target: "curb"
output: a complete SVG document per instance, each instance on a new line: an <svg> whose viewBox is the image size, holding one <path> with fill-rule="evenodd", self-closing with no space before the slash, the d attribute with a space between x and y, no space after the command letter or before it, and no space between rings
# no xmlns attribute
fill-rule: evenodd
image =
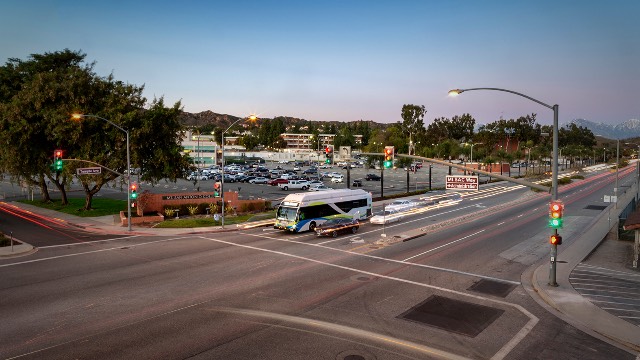
<svg viewBox="0 0 640 360"><path fill-rule="evenodd" d="M14 243L18 243L13 245L13 251L9 250L12 248L11 245L2 247L0 247L0 258L4 259L16 257L29 255L38 251L38 249L31 245L17 239L13 238Z"/></svg>

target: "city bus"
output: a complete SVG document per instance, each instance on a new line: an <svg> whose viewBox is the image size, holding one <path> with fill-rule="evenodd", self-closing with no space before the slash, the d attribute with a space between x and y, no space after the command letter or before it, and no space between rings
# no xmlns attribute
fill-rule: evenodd
<svg viewBox="0 0 640 360"><path fill-rule="evenodd" d="M274 228L293 232L314 231L317 226L332 218L339 217L347 217L362 220L369 218L372 214L372 194L361 189L354 190L346 189L343 190L331 190L308 193L296 193L286 196L278 208Z"/></svg>

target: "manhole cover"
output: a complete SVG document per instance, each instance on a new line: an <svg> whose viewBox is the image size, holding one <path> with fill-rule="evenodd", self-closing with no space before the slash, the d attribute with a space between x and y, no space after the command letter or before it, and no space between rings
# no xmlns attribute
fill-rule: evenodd
<svg viewBox="0 0 640 360"><path fill-rule="evenodd" d="M607 208L607 206L603 205L589 205L584 208L584 209L591 210L596 210L601 211Z"/></svg>
<svg viewBox="0 0 640 360"><path fill-rule="evenodd" d="M502 282L485 279L480 280L467 289L469 290L489 295L498 296L504 298L516 287L515 285Z"/></svg>
<svg viewBox="0 0 640 360"><path fill-rule="evenodd" d="M336 360L376 360L376 357L372 354L367 351L363 350L345 350L347 351L343 351L336 356Z"/></svg>
<svg viewBox="0 0 640 360"><path fill-rule="evenodd" d="M405 319L470 337L474 337L479 334L494 321L501 316L504 310L434 295L399 316L401 318Z"/></svg>

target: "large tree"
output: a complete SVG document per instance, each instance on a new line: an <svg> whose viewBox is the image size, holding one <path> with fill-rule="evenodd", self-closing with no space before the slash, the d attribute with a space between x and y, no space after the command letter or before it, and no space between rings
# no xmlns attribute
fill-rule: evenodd
<svg viewBox="0 0 640 360"><path fill-rule="evenodd" d="M129 131L132 166L142 168L144 179L155 183L162 178L175 179L184 175L188 162L181 152L180 126L178 119L180 108L179 102L171 109L165 109L162 99L154 101L148 110L144 108L146 101L141 95L143 88L117 81L112 76L100 77L93 70L93 64L83 64L85 56L79 52L65 51L32 56L26 61L11 59L0 71L0 140L8 144L0 154L0 165L15 179L41 187L44 201L50 201L45 179L54 183L61 191L63 204L67 203L65 187L75 175L75 169L91 162L113 170L96 175L78 177L86 194L85 210L91 209L91 198L105 184L118 178L129 170L126 166L126 137L121 128ZM62 173L55 173L50 167L53 149L63 149L65 168ZM95 116L84 117L79 121L72 121L72 113L90 114Z"/></svg>
<svg viewBox="0 0 640 360"><path fill-rule="evenodd" d="M50 201L47 180L53 182L60 191L63 205L67 202L64 184L71 180L67 172L59 173L53 172L50 166L54 149L63 148L73 142L77 132L73 125L67 122L72 105L83 101L83 92L92 80L92 65L81 65L85 55L80 53L65 50L60 52L48 53L41 55L35 54L25 61L13 58L9 59L5 65L0 68L0 139L5 145L0 153L0 162L3 169L14 181L31 186L40 187L43 201ZM61 113L66 113L65 121L60 121ZM69 154L67 150L63 156L67 158Z"/></svg>
<svg viewBox="0 0 640 360"><path fill-rule="evenodd" d="M423 119L426 112L424 105L404 104L401 111L401 116L403 120L401 127L402 131L408 136L410 145L414 145L416 141L415 139L424 133L424 123ZM411 147L409 147L408 151L412 151Z"/></svg>

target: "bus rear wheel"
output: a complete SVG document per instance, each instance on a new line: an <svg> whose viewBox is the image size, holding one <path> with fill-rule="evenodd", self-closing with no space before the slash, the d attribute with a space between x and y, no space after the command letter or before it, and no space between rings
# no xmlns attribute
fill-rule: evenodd
<svg viewBox="0 0 640 360"><path fill-rule="evenodd" d="M332 237L336 238L338 234L337 231L333 231L332 236Z"/></svg>
<svg viewBox="0 0 640 360"><path fill-rule="evenodd" d="M309 230L311 231L315 231L316 227L316 223L315 222L311 222L309 226Z"/></svg>

